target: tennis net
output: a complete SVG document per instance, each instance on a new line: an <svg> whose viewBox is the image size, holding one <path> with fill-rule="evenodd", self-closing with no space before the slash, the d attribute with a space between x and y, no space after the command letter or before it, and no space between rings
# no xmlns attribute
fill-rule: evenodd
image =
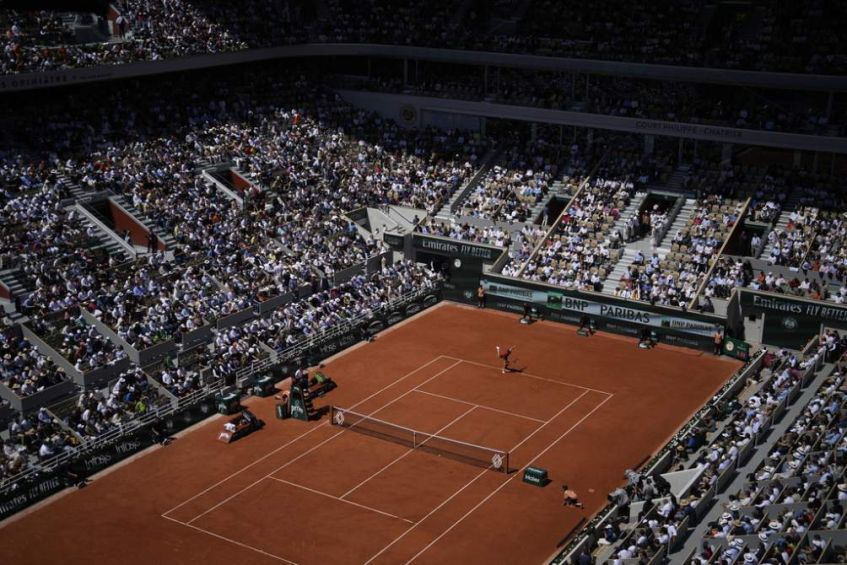
<svg viewBox="0 0 847 565"><path fill-rule="evenodd" d="M347 409L331 406L331 424L337 426L392 442L411 448L454 459L463 462L491 469L498 472L509 473L509 451L493 449L408 428L354 412Z"/></svg>

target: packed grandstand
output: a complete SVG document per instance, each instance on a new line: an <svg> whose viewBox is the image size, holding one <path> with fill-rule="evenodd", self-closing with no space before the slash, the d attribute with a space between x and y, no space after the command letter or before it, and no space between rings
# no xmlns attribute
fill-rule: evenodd
<svg viewBox="0 0 847 565"><path fill-rule="evenodd" d="M826 563L847 561L847 450L844 366L847 284L844 164L847 6L838 1L632 2L611 9L572 0L304 1L116 0L101 14L0 9L2 30L0 132L0 301L5 311L0 339L0 517L11 515L41 496L31 490L52 472L63 478L43 495L80 479L70 467L126 433L135 433L224 390L249 390L258 376L311 364L393 322L387 314L429 295L476 304L481 279L544 293L723 327L723 340L752 346L744 368L649 461L626 474L603 508L553 554L556 563ZM164 75L151 64L133 78L95 77L64 87L62 79L39 89L38 75L171 61L187 66ZM469 283L446 258L416 248L421 239L468 245L479 256L494 250ZM267 49L320 45L355 49L349 57L273 55ZM708 349L713 336L675 333L669 324L655 328L660 341ZM704 74L717 69L746 73L743 85ZM412 51L357 53L360 45L402 46ZM770 310L797 310L774 332ZM686 472L689 482L665 488L664 474ZM218 68L208 55L247 54ZM484 64L443 53L485 52ZM631 118L645 133L600 120ZM664 136L654 123L688 127ZM827 88L796 86L830 78ZM687 79L666 74L681 67Z"/></svg>

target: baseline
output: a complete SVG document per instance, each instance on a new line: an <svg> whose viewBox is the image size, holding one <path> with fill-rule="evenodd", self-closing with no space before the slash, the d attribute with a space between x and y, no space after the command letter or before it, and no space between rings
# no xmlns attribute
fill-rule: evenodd
<svg viewBox="0 0 847 565"><path fill-rule="evenodd" d="M328 425L328 422L321 422L321 423L306 431L248 464L184 501L180 503L160 515L164 517L185 505L193 501L242 473L244 471L256 465L320 428ZM440 355L411 371L360 401L351 407L355 407L386 391L393 386L403 381L414 374L445 357Z"/></svg>
<svg viewBox="0 0 847 565"><path fill-rule="evenodd" d="M538 380L546 381L563 386L571 387L603 394L610 395L614 394L606 391L594 388L556 380L527 373L523 371L512 371L508 374L517 375L521 375ZM447 355L443 355L444 358L460 361L466 363L499 371L503 369L496 366Z"/></svg>
<svg viewBox="0 0 847 565"><path fill-rule="evenodd" d="M495 495L507 485L515 478L521 475L520 471L531 465L539 459L575 429L584 421L593 414L615 395L610 394L567 430L560 435L545 448L534 457L517 473L510 477L457 520L416 554L406 561L406 565L412 562L434 545L458 525Z"/></svg>
<svg viewBox="0 0 847 565"><path fill-rule="evenodd" d="M476 408L491 411L518 418L532 421L543 424L548 422L545 420L523 415L485 405L474 403L445 395L443 395L423 390L419 388L415 388L414 391L423 394L475 407Z"/></svg>
<svg viewBox="0 0 847 565"><path fill-rule="evenodd" d="M253 551L263 555L291 565L299 565L298 563L260 549L244 543L204 529L194 525L177 520L168 516L162 515L163 518L190 528L203 533L222 540Z"/></svg>
<svg viewBox="0 0 847 565"><path fill-rule="evenodd" d="M414 524L414 521L368 506L327 493L306 486L273 476L270 476L269 479L295 487L335 500L377 513L385 516L403 521L410 524Z"/></svg>
<svg viewBox="0 0 847 565"><path fill-rule="evenodd" d="M271 471L250 484L209 508L188 521L189 524L195 521L232 500L243 493L257 485L265 479L271 476L336 438L348 430L343 429L342 430L326 439L313 446L304 452ZM403 398L415 390L412 388L373 411L366 415L371 416L377 413ZM429 382L458 365L460 361L459 361L440 371L426 380L420 386ZM379 391L369 397L353 405L353 407L360 405L380 392ZM326 421L314 427L313 430L323 426L328 426L330 422Z"/></svg>
<svg viewBox="0 0 847 565"><path fill-rule="evenodd" d="M393 546L435 513L464 491L484 475L491 471L484 469L467 483L437 506L426 515L365 562L364 565L368 565ZM571 401L545 423L541 425L526 437L513 446L509 451L513 452L547 426L551 422L560 416L576 403L588 394L591 390L584 390L582 394ZM574 429L611 397L609 396L584 416L564 434L558 440ZM487 500L519 474L521 469L516 471L482 501ZM533 461L543 455L547 450L533 457ZM455 527L454 523L449 529ZM440 539L443 535L435 539Z"/></svg>

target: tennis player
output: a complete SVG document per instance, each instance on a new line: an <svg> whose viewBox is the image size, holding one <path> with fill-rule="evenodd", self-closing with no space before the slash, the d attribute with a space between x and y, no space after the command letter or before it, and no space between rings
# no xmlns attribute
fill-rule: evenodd
<svg viewBox="0 0 847 565"><path fill-rule="evenodd" d="M511 346L502 353L499 344L496 348L497 354L503 364L502 373L507 373L505 372L512 370L509 366L509 360L512 353L516 346Z"/></svg>

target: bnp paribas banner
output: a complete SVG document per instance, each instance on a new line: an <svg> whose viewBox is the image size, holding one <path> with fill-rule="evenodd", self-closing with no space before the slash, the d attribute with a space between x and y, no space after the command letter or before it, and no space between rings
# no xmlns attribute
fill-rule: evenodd
<svg viewBox="0 0 847 565"><path fill-rule="evenodd" d="M563 310L621 321L629 323L658 327L701 336L712 336L716 328L714 323L656 313L622 305L597 302L569 296L561 292L528 288L483 280L482 284L489 295L540 305L552 310Z"/></svg>

